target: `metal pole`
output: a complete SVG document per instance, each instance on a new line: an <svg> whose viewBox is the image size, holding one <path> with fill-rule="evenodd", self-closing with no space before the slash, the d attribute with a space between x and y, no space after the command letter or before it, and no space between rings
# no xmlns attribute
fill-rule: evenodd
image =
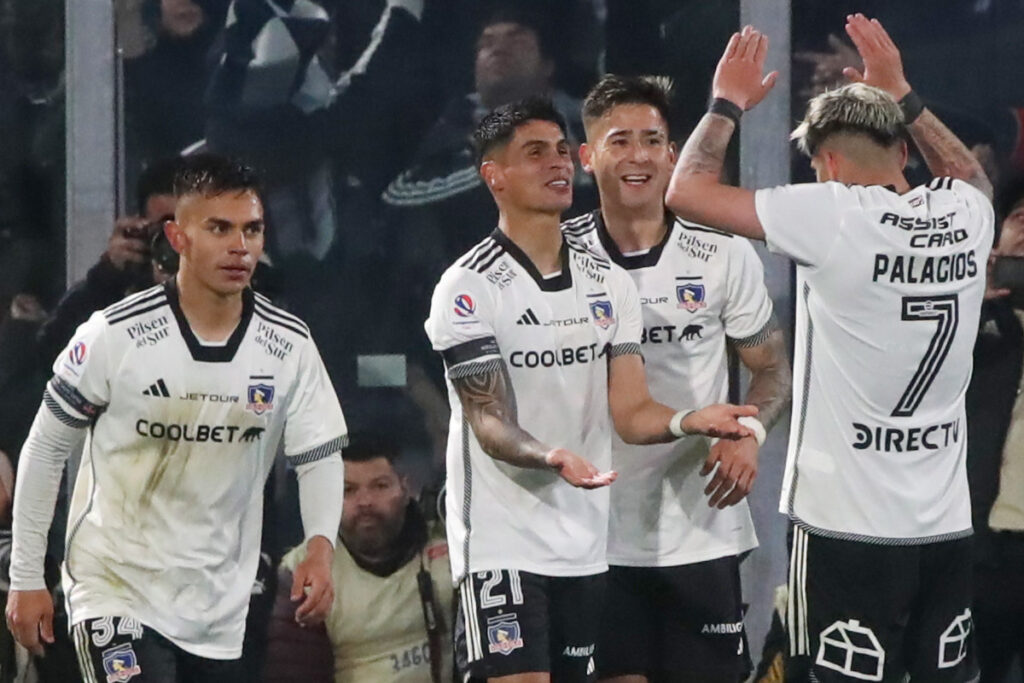
<svg viewBox="0 0 1024 683"><path fill-rule="evenodd" d="M744 115L740 138L740 178L742 187L754 189L784 184L790 180L790 149L788 138L791 125L790 106L791 0L740 0L740 25L751 24L766 34L770 40L767 69L779 70L779 78L772 93L754 110ZM760 454L758 478L749 500L761 546L743 563L742 572L745 598L750 604L746 620L750 646L755 664L771 620L775 587L785 582L788 556L785 542L786 520L777 510L789 433L787 413L772 431ZM755 243L764 264L766 283L787 341L791 341L794 308L792 267L788 259L770 254L762 244Z"/></svg>
<svg viewBox="0 0 1024 683"><path fill-rule="evenodd" d="M66 0L66 151L67 155L66 182L67 209L66 228L67 279L69 284L82 279L90 266L96 262L111 231L116 211L115 146L115 20L112 0Z"/></svg>

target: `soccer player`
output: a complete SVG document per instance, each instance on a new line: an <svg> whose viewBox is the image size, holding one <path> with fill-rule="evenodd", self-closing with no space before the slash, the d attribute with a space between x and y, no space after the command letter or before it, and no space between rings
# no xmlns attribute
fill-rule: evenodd
<svg viewBox="0 0 1024 683"><path fill-rule="evenodd" d="M628 271L639 290L643 319L642 348L652 396L666 404L709 404L726 400L728 393L727 343L733 346L752 375L746 402L759 407L759 418L741 418L756 434L736 441L722 440L709 447L709 440L695 436L659 445L632 446L614 438L612 459L619 476L611 491L608 592L596 659L600 678L618 681L740 681L749 670L749 655L743 643L743 616L738 557L758 544L745 498L757 473L758 447L790 398L790 372L783 341L763 279L763 267L749 241L678 219L665 210L664 198L676 157L669 130L669 95L667 81L655 78L607 75L590 91L582 107L588 142L580 148L581 164L595 176L601 198L600 209L564 223L563 233L586 241L590 248Z"/></svg>
<svg viewBox="0 0 1024 683"><path fill-rule="evenodd" d="M758 240L795 260L797 277L795 404L781 508L796 524L790 571L789 626L793 653L810 655L813 676L820 681L878 680L971 681L977 674L971 647L971 514L965 466L966 438L964 400L985 284L985 266L993 239L992 189L982 169L962 143L921 104L904 77L898 49L878 22L853 14L845 27L864 60L864 73L847 70L854 83L814 98L794 136L811 161L819 182L751 191L725 186L718 180L726 147L742 111L756 105L770 89L775 75L762 76L768 38L748 27L731 38L714 76L714 102L684 147L668 192L667 205L684 217ZM910 187L903 174L908 130L936 178L926 185Z"/></svg>
<svg viewBox="0 0 1024 683"><path fill-rule="evenodd" d="M20 461L16 487L8 626L20 643L38 654L52 640L52 602L43 582L43 554L62 469L69 452L84 438L84 449L71 503L63 577L73 637L85 681L128 680L136 675L160 683L238 681L246 611L259 556L264 485L282 437L287 458L297 471L308 558L297 567L291 597L302 601L296 617L307 624L322 620L333 599L330 569L342 505L343 480L340 454L347 432L340 406L306 325L250 290L249 281L264 244L263 206L255 175L249 168L212 155L191 159L177 176L175 219L164 228L181 261L177 278L94 313L58 358Z"/></svg>
<svg viewBox="0 0 1024 683"><path fill-rule="evenodd" d="M447 456L447 517L453 576L460 589L460 612L456 620L456 656L461 672L474 678L515 682L586 681L593 673L595 644L605 571L609 496L612 425L627 442L668 442L692 432L739 439L752 433L735 419L756 414L756 408L716 404L697 411L677 411L654 401L648 392L640 351L641 327L639 297L627 273L571 235L563 236L559 227L561 212L571 205L573 168L563 120L547 100L527 100L500 107L482 120L474 135L482 176L499 208L499 227L446 271L435 290L426 331L446 363L452 416Z"/></svg>

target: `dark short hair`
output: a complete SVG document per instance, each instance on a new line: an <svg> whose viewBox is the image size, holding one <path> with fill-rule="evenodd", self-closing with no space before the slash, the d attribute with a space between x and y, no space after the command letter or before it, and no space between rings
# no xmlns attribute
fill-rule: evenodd
<svg viewBox="0 0 1024 683"><path fill-rule="evenodd" d="M383 457L394 467L401 451L395 442L384 436L373 434L356 434L351 436L349 444L342 449L342 459L346 462L365 462Z"/></svg>
<svg viewBox="0 0 1024 683"><path fill-rule="evenodd" d="M616 106L630 104L650 105L659 112L667 127L670 121L671 82L667 77L651 76L625 76L614 74L607 74L591 89L584 99L582 111L585 126L603 117Z"/></svg>
<svg viewBox="0 0 1024 683"><path fill-rule="evenodd" d="M253 192L262 200L262 185L257 172L251 167L237 160L219 155L207 153L203 153L182 158L174 180L174 194L178 198L188 195L199 194L209 198L232 192L239 194L246 192Z"/></svg>
<svg viewBox="0 0 1024 683"><path fill-rule="evenodd" d="M167 157L155 161L145 168L140 175L136 184L136 201L139 214L144 214L146 203L150 197L158 195L175 195L175 180L179 171L182 167L182 157Z"/></svg>
<svg viewBox="0 0 1024 683"><path fill-rule="evenodd" d="M536 37L540 53L543 58L551 60L555 58L555 47L556 43L551 26L552 21L546 21L543 15L537 8L530 6L524 7L516 2L500 2L488 8L479 24L477 34L478 38L487 27L502 23L513 23L524 27L531 31Z"/></svg>
<svg viewBox="0 0 1024 683"><path fill-rule="evenodd" d="M567 133L567 126L564 118L553 105L550 99L543 97L531 97L503 105L484 116L474 132L473 137L477 165L481 164L484 157L494 149L507 145L513 137L517 128L532 120L548 121L557 125L565 136Z"/></svg>

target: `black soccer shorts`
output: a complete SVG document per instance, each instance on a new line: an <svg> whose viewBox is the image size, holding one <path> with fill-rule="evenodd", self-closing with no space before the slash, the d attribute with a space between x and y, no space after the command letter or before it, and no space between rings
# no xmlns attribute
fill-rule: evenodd
<svg viewBox="0 0 1024 683"><path fill-rule="evenodd" d="M731 556L693 564L668 567L632 567L612 566L609 571L607 595L597 653L599 678L641 674L652 682L736 683L745 679L752 668L745 637L738 557Z"/></svg>
<svg viewBox="0 0 1024 683"><path fill-rule="evenodd" d="M919 545L888 545L818 536L796 527L790 565L789 625L791 654L808 657L814 679L823 683L838 681L902 681L908 672L912 680L933 683L956 683L975 680L978 675L973 646L972 597L972 543L970 537Z"/></svg>
<svg viewBox="0 0 1024 683"><path fill-rule="evenodd" d="M222 683L243 683L241 660L217 660L200 657L186 652L161 635L132 618L113 616L86 620L73 626L72 635L84 683Z"/></svg>
<svg viewBox="0 0 1024 683"><path fill-rule="evenodd" d="M458 612L455 627L456 663L460 672L475 681L495 677L534 672L550 672L552 680L561 683L585 683L597 680L594 659L601 603L604 591L605 574L576 577L553 577L506 569L474 572L467 575L460 584Z"/></svg>

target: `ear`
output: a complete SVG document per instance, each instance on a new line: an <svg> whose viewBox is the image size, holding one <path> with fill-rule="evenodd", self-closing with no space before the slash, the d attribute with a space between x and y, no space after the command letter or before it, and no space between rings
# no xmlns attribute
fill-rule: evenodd
<svg viewBox="0 0 1024 683"><path fill-rule="evenodd" d="M480 167L480 173L486 186L494 193L500 191L503 187L503 174L499 165L493 160L485 160Z"/></svg>
<svg viewBox="0 0 1024 683"><path fill-rule="evenodd" d="M674 167L676 163L678 158L678 148L675 142L670 141L668 147L669 157Z"/></svg>
<svg viewBox="0 0 1024 683"><path fill-rule="evenodd" d="M822 154L827 174L826 180L833 181L838 180L842 163L842 158L833 150L827 149L822 152Z"/></svg>
<svg viewBox="0 0 1024 683"><path fill-rule="evenodd" d="M173 249L180 255L184 253L189 243L189 239L187 234L183 228L174 220L165 221L163 228L166 236Z"/></svg>
<svg viewBox="0 0 1024 683"><path fill-rule="evenodd" d="M581 143L578 148L578 152L581 165L584 171L593 174L593 169L591 165L592 157L592 151L587 143Z"/></svg>
<svg viewBox="0 0 1024 683"><path fill-rule="evenodd" d="M899 166L901 170L905 170L909 155L908 146L905 140L901 140L899 144Z"/></svg>

